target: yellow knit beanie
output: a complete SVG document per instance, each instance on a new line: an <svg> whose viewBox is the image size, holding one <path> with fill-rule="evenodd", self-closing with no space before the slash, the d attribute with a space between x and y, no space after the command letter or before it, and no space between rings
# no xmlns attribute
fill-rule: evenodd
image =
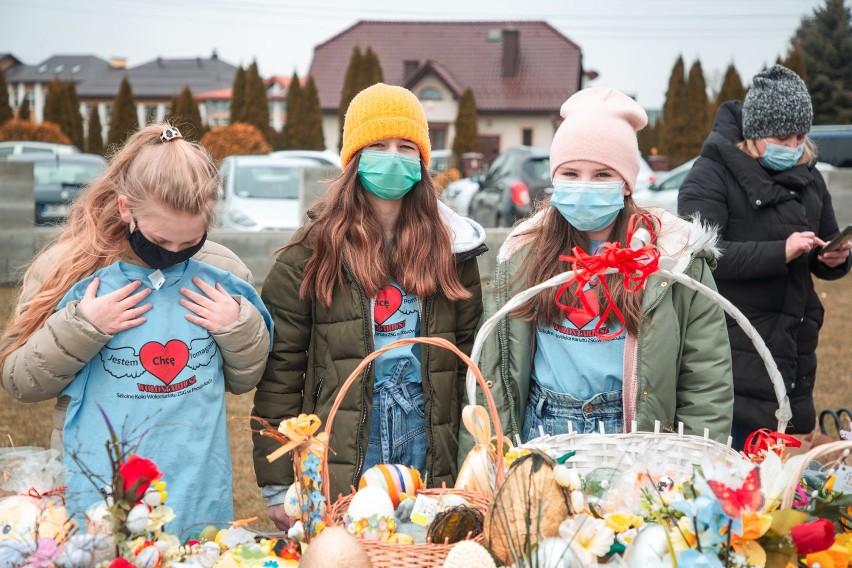
<svg viewBox="0 0 852 568"><path fill-rule="evenodd" d="M405 88L378 83L363 90L352 99L345 116L341 154L342 164L344 168L355 153L362 148L376 141L389 138L402 138L412 141L419 147L423 164L429 166L431 149L427 122L423 108L416 96Z"/></svg>

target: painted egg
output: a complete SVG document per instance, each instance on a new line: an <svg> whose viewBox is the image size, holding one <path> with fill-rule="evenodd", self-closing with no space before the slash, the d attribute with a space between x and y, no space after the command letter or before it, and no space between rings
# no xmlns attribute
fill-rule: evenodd
<svg viewBox="0 0 852 568"><path fill-rule="evenodd" d="M412 496L423 486L419 470L398 464L380 464L369 469L363 473L359 483L359 489L369 486L375 486L384 490L390 497L394 508L399 505L402 493Z"/></svg>
<svg viewBox="0 0 852 568"><path fill-rule="evenodd" d="M347 512L350 519L357 522L362 519L368 519L374 516L380 518L393 518L394 514L394 506L388 494L383 490L378 487L368 485L357 492L352 499Z"/></svg>
<svg viewBox="0 0 852 568"><path fill-rule="evenodd" d="M297 519L301 517L301 507L299 499L299 489L298 485L294 483L289 488L285 496L284 505L284 510L287 515L292 518Z"/></svg>

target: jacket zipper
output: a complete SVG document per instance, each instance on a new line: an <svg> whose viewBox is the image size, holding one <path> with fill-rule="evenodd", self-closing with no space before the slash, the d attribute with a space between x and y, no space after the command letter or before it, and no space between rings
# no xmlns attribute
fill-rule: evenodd
<svg viewBox="0 0 852 568"><path fill-rule="evenodd" d="M521 434L517 422L515 401L507 377L509 376L508 361L509 348L507 342L508 329L507 331L508 318L503 318L498 322L497 327L498 341L502 355L500 368L501 374L501 381L509 401L510 415L512 431L518 435ZM503 282L505 270L501 266L502 263L498 263L495 269L495 279L498 283L498 289L501 295L501 303L499 310L508 302L508 281Z"/></svg>
<svg viewBox="0 0 852 568"><path fill-rule="evenodd" d="M422 344L422 360L425 364L421 363L421 380L425 377L429 390L429 402L423 413L427 416L427 445L432 451L428 452L427 475L427 483L433 484L435 461L434 438L432 428L432 410L435 395L430 373L430 351L431 345L427 344ZM421 337L429 337L429 316L433 303L432 297L426 299L425 304L420 300L422 318L421 327ZM425 373L422 371L425 367Z"/></svg>
<svg viewBox="0 0 852 568"><path fill-rule="evenodd" d="M313 413L315 413L317 408L320 394L324 383L325 377L321 377L316 387L313 392L314 404Z"/></svg>
<svg viewBox="0 0 852 568"><path fill-rule="evenodd" d="M366 385L372 366L372 361L363 372L361 380L361 415L356 437L357 443L357 450L358 456L354 475L352 481L352 486L357 486L364 463L365 457L365 453L362 441L362 436L367 416ZM345 257L343 257L343 264L357 288L364 318L365 358L372 352L372 348L370 324L370 312L363 289L352 274Z"/></svg>

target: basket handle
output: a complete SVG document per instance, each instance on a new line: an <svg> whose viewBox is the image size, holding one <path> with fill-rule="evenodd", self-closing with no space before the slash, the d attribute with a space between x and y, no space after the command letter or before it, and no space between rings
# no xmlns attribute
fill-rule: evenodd
<svg viewBox="0 0 852 568"><path fill-rule="evenodd" d="M790 478L782 494L782 500L780 508L785 509L791 508L795 497L796 490L802 477L810 462L824 455L836 452L841 452L845 450L852 451L852 441L835 441L815 447L805 454L797 469Z"/></svg>
<svg viewBox="0 0 852 568"><path fill-rule="evenodd" d="M480 371L469 357L448 340L434 337L417 337L397 340L369 354L353 371L339 390L326 422L325 431L328 437L328 441L324 446L322 465L323 489L326 502L330 507L330 486L328 476L328 457L334 420L345 395L364 369L374 360L381 355L395 348L416 344L428 344L447 349L455 353L468 367L473 373L477 381L484 392L492 421L494 425L498 448L503 447L503 436L502 429L494 400ZM498 483L503 479L503 458L502 453L498 451L496 478Z"/></svg>

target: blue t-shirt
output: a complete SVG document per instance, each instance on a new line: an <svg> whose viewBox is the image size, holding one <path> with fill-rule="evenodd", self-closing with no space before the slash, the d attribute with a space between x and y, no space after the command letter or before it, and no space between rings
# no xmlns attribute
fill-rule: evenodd
<svg viewBox="0 0 852 568"><path fill-rule="evenodd" d="M417 297L407 293L396 283L391 283L380 290L373 303L374 335L374 346L377 350L399 339L419 337L420 333L420 303ZM420 346L416 344L409 346L397 348L378 357L374 362L375 387L379 387L391 377L397 366L404 360L409 364L400 378L405 382L414 382L419 383L421 379Z"/></svg>
<svg viewBox="0 0 852 568"><path fill-rule="evenodd" d="M104 486L110 479L110 467L105 447L109 434L99 407L103 409L120 438L132 444L138 443L137 455L153 460L162 472L168 494L167 504L177 516L165 529L178 535L185 529L198 532L205 526L191 526L197 523L224 523L233 519L231 463L225 415L225 386L222 355L210 332L184 318L190 311L179 304L181 287L201 293L191 280L196 277L211 285L219 282L229 294L246 298L260 311L271 333L272 321L253 286L231 274L199 261L190 260L162 271L166 281L140 304L153 303L143 324L116 334L83 368L61 394L70 397L63 433L63 455L66 468L67 502L68 511L79 519L88 507L102 499L96 487L82 472L72 453L91 472L102 477ZM101 278L97 295L102 296L140 279L143 286L154 287L148 277L155 270L119 261L98 271L69 290L56 309L61 309L70 301L81 300L93 276Z"/></svg>
<svg viewBox="0 0 852 568"><path fill-rule="evenodd" d="M601 393L622 390L625 332L609 340L601 340L595 337L594 330L599 320L599 315L593 316L584 312L571 314L556 324L536 327L536 347L533 364L532 377L541 387L557 392L568 394L578 400L585 401ZM599 310L596 287L589 285L584 290L587 300L597 314ZM621 330L620 324L613 328L605 325L599 330L603 335ZM594 252L602 242L591 241L590 248Z"/></svg>

